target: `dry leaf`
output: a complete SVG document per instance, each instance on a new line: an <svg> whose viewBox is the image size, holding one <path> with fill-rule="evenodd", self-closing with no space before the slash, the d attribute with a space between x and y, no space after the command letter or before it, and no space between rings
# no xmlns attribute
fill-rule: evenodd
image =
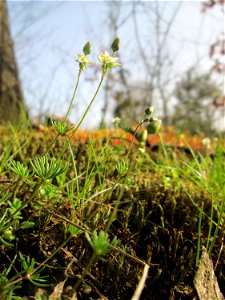
<svg viewBox="0 0 225 300"><path fill-rule="evenodd" d="M66 279L63 281L58 283L55 287L53 292L50 296L50 299L53 300L58 300L61 296L63 292L64 286L65 283L67 279Z"/></svg>
<svg viewBox="0 0 225 300"><path fill-rule="evenodd" d="M202 255L199 264L198 270L194 279L194 284L198 294L199 300L223 300L225 299L221 292L220 291L216 276L215 275L212 261L211 261L207 252L205 248L203 246L202 249Z"/></svg>

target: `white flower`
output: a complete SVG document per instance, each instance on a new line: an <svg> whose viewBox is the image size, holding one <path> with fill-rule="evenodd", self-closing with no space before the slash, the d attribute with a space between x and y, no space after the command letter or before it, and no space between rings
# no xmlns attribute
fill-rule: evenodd
<svg viewBox="0 0 225 300"><path fill-rule="evenodd" d="M82 54L83 55L78 54L77 56L76 54L76 61L80 63L87 63L88 61L88 57L86 55Z"/></svg>
<svg viewBox="0 0 225 300"><path fill-rule="evenodd" d="M207 137L202 140L203 145L207 146L206 147L206 148L210 148L211 144L211 142L210 138Z"/></svg>
<svg viewBox="0 0 225 300"><path fill-rule="evenodd" d="M80 55L76 55L76 59L75 59L78 63L79 61L79 65L82 72L85 68L87 68L88 65L92 63L90 62L88 56L83 54L82 55L78 54Z"/></svg>
<svg viewBox="0 0 225 300"><path fill-rule="evenodd" d="M109 56L111 55L106 51L105 52L101 52L99 56L98 54L98 58L101 63L107 63L116 62L118 59L118 57Z"/></svg>
<svg viewBox="0 0 225 300"><path fill-rule="evenodd" d="M117 63L118 57L111 56L106 50L105 52L101 52L98 56L98 60L102 63L103 70L106 71L109 69L111 70L112 68L116 66L121 66L119 65L121 64Z"/></svg>
<svg viewBox="0 0 225 300"><path fill-rule="evenodd" d="M118 127L121 121L121 118L117 117L112 120L112 121L115 126Z"/></svg>

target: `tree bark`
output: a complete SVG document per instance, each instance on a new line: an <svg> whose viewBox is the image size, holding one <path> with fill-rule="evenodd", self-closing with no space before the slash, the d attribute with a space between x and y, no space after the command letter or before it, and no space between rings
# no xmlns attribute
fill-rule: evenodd
<svg viewBox="0 0 225 300"><path fill-rule="evenodd" d="M23 95L21 87L21 83L19 77L14 48L13 42L10 30L8 14L7 5L6 0L1 0L0 3L0 123L10 122L13 123L18 123L20 119L21 115L25 108Z"/></svg>

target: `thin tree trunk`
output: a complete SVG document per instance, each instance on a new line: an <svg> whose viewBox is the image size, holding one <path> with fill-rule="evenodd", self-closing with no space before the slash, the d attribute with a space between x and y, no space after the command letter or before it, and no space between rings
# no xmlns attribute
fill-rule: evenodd
<svg viewBox="0 0 225 300"><path fill-rule="evenodd" d="M22 110L24 109L24 103L23 94L21 88L21 84L19 78L16 60L14 50L12 37L10 32L9 23L8 12L7 7L6 0L1 0L0 3L0 123L9 122L16 123L20 120Z"/></svg>

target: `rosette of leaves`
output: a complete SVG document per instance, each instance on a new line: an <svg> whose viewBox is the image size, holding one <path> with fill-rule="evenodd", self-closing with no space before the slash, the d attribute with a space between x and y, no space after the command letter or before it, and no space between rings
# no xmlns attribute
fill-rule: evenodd
<svg viewBox="0 0 225 300"><path fill-rule="evenodd" d="M30 160L31 165L33 169L33 170L38 177L44 180L52 179L56 177L66 171L68 167L68 163L62 162L62 161L55 158L56 157L51 158L47 155L39 157L37 157L32 160Z"/></svg>
<svg viewBox="0 0 225 300"><path fill-rule="evenodd" d="M66 135L66 134L74 128L73 126L69 127L68 126L66 121L61 121L61 120L57 122L51 119L51 121L52 125L58 134L62 136Z"/></svg>
<svg viewBox="0 0 225 300"><path fill-rule="evenodd" d="M18 161L13 160L8 164L8 168L12 171L19 177L24 178L22 179L28 180L31 176L32 175L30 170L29 169L27 165L25 165Z"/></svg>
<svg viewBox="0 0 225 300"><path fill-rule="evenodd" d="M86 232L85 233L86 238L97 255L104 255L108 253L112 250L113 247L115 247L118 241L117 242L117 237L114 237L111 242L109 239L108 234L108 233L104 231L100 231L99 233L95 232L94 233L92 237L90 238L89 234Z"/></svg>

